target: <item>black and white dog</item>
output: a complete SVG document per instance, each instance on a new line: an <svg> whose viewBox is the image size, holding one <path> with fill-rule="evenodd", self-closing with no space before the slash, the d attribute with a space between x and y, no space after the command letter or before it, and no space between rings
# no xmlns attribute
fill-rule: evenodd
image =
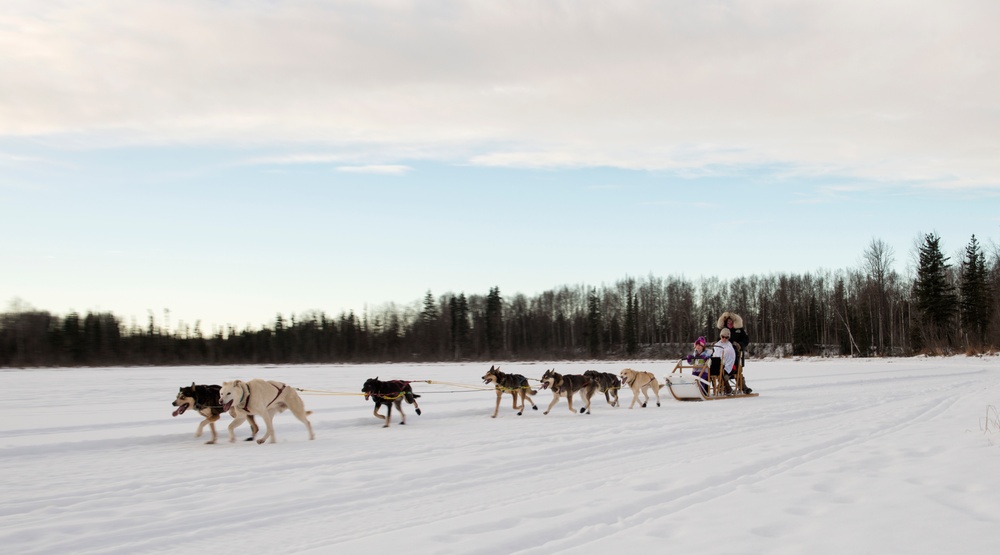
<svg viewBox="0 0 1000 555"><path fill-rule="evenodd" d="M172 413L174 417L181 415L191 407L206 418L198 426L195 437L201 437L205 425L209 424L212 435L212 439L206 444L214 444L217 439L215 424L223 412L220 396L221 385L212 385L196 384L192 382L191 386L180 386L178 394L172 405L178 408ZM247 439L251 441L259 429L251 415L249 421L252 431L252 437Z"/></svg>
<svg viewBox="0 0 1000 555"><path fill-rule="evenodd" d="M405 413L403 413L401 404L403 400L415 406L416 415L420 415L421 411L415 399L421 396L413 393L410 382L401 380L381 381L378 377L367 379L362 389L366 400L371 398L375 404L373 415L385 421L384 428L389 427L392 408L394 404L400 414L401 425L405 424ZM383 404L387 406L387 414L383 417L378 411Z"/></svg>

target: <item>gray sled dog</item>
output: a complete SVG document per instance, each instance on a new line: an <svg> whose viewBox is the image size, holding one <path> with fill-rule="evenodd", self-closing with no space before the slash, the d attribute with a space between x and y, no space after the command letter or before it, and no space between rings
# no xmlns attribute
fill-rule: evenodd
<svg viewBox="0 0 1000 555"><path fill-rule="evenodd" d="M206 444L214 444L217 439L215 424L223 412L219 392L222 386L216 385L203 385L192 382L191 386L180 387L178 394L172 405L178 408L172 413L174 417L181 415L190 408L194 409L205 418L198 426L195 437L201 437L205 424L209 425L213 438ZM253 435L247 440L252 440L258 431L258 427L253 416L249 414L248 418Z"/></svg>
<svg viewBox="0 0 1000 555"><path fill-rule="evenodd" d="M641 403L641 407L646 407L650 397L647 389L652 389L656 397L658 407L660 406L659 385L654 374L650 372L638 371L629 368L625 368L620 372L620 376L622 385L628 385L633 393L633 399L629 408L632 409L638 399L640 392L645 396L645 400Z"/></svg>
<svg viewBox="0 0 1000 555"><path fill-rule="evenodd" d="M518 416L522 415L526 401L532 405L533 410L537 410L537 407L529 395L534 395L538 392L530 388L527 378L519 374L509 374L501 372L499 367L491 366L482 379L488 385L494 383L497 397L495 409L492 417L496 419L503 394L508 393L512 395L512 406ZM518 407L519 397L521 402Z"/></svg>
<svg viewBox="0 0 1000 555"><path fill-rule="evenodd" d="M548 414L561 397L565 396L570 411L575 413L572 403L574 393L580 392L581 399L585 405L579 412L590 414L590 397L593 393L590 380L582 375L561 375L552 369L546 371L541 380L541 389L551 389L553 398L550 404L543 414Z"/></svg>
<svg viewBox="0 0 1000 555"><path fill-rule="evenodd" d="M235 428L242 424L250 415L260 416L264 419L267 430L263 437L257 440L258 445L270 439L272 443L276 442L273 421L273 415L288 409L306 426L312 441L315 437L311 424L307 417L312 412L305 410L303 401L294 388L280 382L260 379L253 379L248 381L237 380L223 383L220 390L223 411L230 411L234 418L233 422L228 426L230 442L235 442Z"/></svg>

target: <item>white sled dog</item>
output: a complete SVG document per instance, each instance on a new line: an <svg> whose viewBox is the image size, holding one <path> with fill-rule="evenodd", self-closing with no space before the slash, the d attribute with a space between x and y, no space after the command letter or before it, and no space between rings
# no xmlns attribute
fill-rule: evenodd
<svg viewBox="0 0 1000 555"><path fill-rule="evenodd" d="M220 392L223 411L230 411L234 418L233 422L228 427L230 442L235 442L235 429L244 422L249 415L260 416L266 424L266 434L256 441L261 444L269 439L273 444L276 440L272 416L288 408L298 420L305 424L311 440L315 437L311 424L307 418L311 411L306 411L303 402L295 389L280 382L260 379L253 379L248 381L237 380L223 383Z"/></svg>
<svg viewBox="0 0 1000 555"><path fill-rule="evenodd" d="M633 399L629 408L632 409L639 397L640 390L646 399L641 403L641 407L645 408L650 398L648 389L652 388L657 400L656 405L660 407L659 385L653 373L626 368L620 372L620 376L622 385L627 385L633 391Z"/></svg>

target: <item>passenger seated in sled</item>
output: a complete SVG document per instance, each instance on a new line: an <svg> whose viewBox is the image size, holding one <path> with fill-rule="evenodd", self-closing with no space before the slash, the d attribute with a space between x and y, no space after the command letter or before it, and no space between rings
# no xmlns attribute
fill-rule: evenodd
<svg viewBox="0 0 1000 555"><path fill-rule="evenodd" d="M720 332L720 339L713 346L713 351L710 366L709 373L715 386L714 394L719 395L719 383L720 381L724 395L731 395L733 391L729 384L729 380L736 378L736 370L735 366L737 355L732 343L730 341L731 333L728 328L723 328Z"/></svg>
<svg viewBox="0 0 1000 555"><path fill-rule="evenodd" d="M710 382L709 363L712 357L711 353L705 350L706 344L706 339L701 335L694 343L694 350L692 354L687 355L685 360L688 364L693 365L692 371L692 375L699 379L699 385L703 394L708 394L708 389L706 383Z"/></svg>

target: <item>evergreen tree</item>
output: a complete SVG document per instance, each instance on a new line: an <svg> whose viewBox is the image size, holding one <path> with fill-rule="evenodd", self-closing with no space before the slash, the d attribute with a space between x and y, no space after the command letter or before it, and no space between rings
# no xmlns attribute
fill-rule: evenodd
<svg viewBox="0 0 1000 555"><path fill-rule="evenodd" d="M457 297L452 297L449 302L449 308L451 319L451 333L453 356L456 359L460 359L467 355L469 350L470 331L468 302L463 292Z"/></svg>
<svg viewBox="0 0 1000 555"><path fill-rule="evenodd" d="M956 310L957 298L953 287L948 278L948 258L943 255L940 246L940 238L932 233L926 235L924 242L919 249L919 260L916 279L913 288L914 304L924 319L922 328L925 340L945 339L946 343L950 344L951 328Z"/></svg>
<svg viewBox="0 0 1000 555"><path fill-rule="evenodd" d="M602 331L600 307L600 300L596 291L592 289L588 295L588 344L590 356L594 358L599 358L601 354L601 341Z"/></svg>
<svg viewBox="0 0 1000 555"><path fill-rule="evenodd" d="M423 309L420 315L419 330L418 334L420 342L419 349L424 356L435 360L439 352L440 338L438 331L439 317L440 316L436 302L430 290L428 290L423 301Z"/></svg>
<svg viewBox="0 0 1000 555"><path fill-rule="evenodd" d="M981 348L986 342L986 336L988 329L992 304L992 293L989 286L989 277L984 254L981 249L974 235L966 249L966 255L961 267L959 290L960 296L959 309L962 329L968 339Z"/></svg>
<svg viewBox="0 0 1000 555"><path fill-rule="evenodd" d="M634 292L634 284L632 280L629 280L626 286L626 300L625 323L625 328L624 332L626 353L633 356L638 350L638 307L637 298Z"/></svg>
<svg viewBox="0 0 1000 555"><path fill-rule="evenodd" d="M498 287L494 287L490 289L486 301L485 316L486 340L488 352L488 358L494 359L500 356L503 352L502 302Z"/></svg>

